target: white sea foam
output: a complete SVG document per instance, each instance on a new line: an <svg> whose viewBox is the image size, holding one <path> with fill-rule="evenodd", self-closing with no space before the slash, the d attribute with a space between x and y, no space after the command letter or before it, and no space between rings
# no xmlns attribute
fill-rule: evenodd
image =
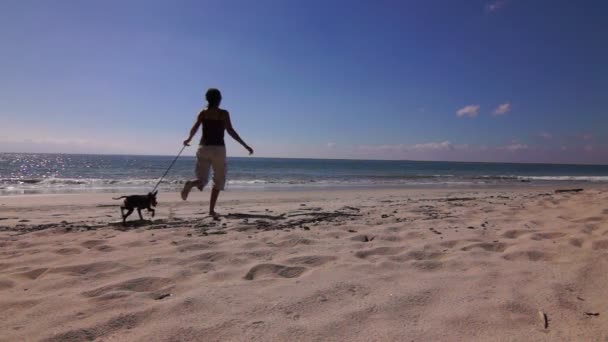
<svg viewBox="0 0 608 342"><path fill-rule="evenodd" d="M577 182L608 182L608 176L529 176L501 175L461 176L436 174L427 176L419 175L410 175L402 177L394 176L364 177L341 177L309 179L288 178L250 179L232 179L228 181L228 189L273 189L340 187L395 186L479 186L497 184L514 184L522 181L546 183ZM0 178L0 195L39 193L99 192L112 192L133 191L137 192L148 191L159 181L154 178L137 178L115 179L89 178L67 178L49 177L47 178ZM182 186L186 179L164 179L159 188L165 191L176 191Z"/></svg>
<svg viewBox="0 0 608 342"><path fill-rule="evenodd" d="M591 182L608 182L608 176L518 176L517 179L530 180L553 181L570 181Z"/></svg>

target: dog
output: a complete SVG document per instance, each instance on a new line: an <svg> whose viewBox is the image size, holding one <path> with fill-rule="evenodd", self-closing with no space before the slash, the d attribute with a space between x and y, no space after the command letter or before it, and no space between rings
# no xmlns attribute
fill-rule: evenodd
<svg viewBox="0 0 608 342"><path fill-rule="evenodd" d="M147 195L139 195L123 196L116 198L112 199L117 200L124 198L123 205L120 207L123 220L123 224L126 224L126 219L136 208L139 215L140 220L144 220L143 219L141 212L142 209L147 209L148 212L151 212L151 216L154 217L156 211L152 208L157 206L157 202L156 197L158 191L148 193ZM124 210L127 210L127 213L125 214Z"/></svg>

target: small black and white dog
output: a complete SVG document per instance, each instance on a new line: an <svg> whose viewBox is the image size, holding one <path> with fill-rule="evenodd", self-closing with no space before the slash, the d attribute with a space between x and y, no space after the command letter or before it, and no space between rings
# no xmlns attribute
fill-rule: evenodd
<svg viewBox="0 0 608 342"><path fill-rule="evenodd" d="M147 211L151 212L151 216L154 217L156 211L152 208L157 206L157 202L156 197L158 191L154 191L145 195L140 195L122 196L117 198L113 198L114 200L125 199L122 206L120 207L124 225L126 223L126 219L136 208L139 215L140 220L144 220L143 219L141 212L142 209L147 209ZM125 214L124 210L127 210L127 213Z"/></svg>

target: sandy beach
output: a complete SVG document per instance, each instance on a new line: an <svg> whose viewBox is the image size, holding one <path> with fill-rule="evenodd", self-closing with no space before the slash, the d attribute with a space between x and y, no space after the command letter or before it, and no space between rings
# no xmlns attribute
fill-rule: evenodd
<svg viewBox="0 0 608 342"><path fill-rule="evenodd" d="M601 187L589 187L578 193L555 193L555 188L529 188L519 189L455 190L370 190L251 192L222 194L218 209L223 216L217 221L206 215L208 192L194 194L188 202L182 202L175 193L160 193L156 218L140 223L134 213L126 227L122 226L117 202L108 194L0 196L0 340L5 341L481 341L601 341L608 339L608 225L607 190Z"/></svg>

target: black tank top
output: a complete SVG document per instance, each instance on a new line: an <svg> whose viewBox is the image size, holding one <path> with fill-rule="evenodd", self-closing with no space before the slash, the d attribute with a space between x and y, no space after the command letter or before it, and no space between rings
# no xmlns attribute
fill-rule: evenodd
<svg viewBox="0 0 608 342"><path fill-rule="evenodd" d="M203 134L201 140L201 145L208 145L223 146L225 145L224 138L224 124L223 120L202 119L202 123L203 129Z"/></svg>

